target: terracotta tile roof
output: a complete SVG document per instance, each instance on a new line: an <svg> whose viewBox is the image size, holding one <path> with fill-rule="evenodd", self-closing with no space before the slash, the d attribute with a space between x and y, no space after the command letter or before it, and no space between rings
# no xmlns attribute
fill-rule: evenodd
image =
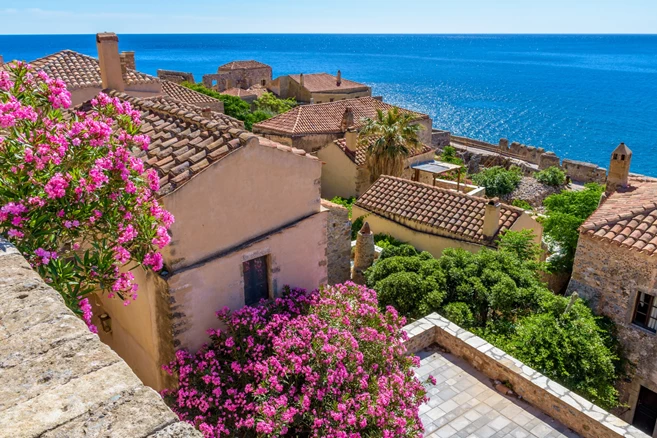
<svg viewBox="0 0 657 438"><path fill-rule="evenodd" d="M310 93L321 92L351 91L352 92L360 90L365 91L369 89L367 85L344 79L341 79L341 84L337 85L337 77L326 73L317 73L315 74L304 74L304 86ZM300 74L294 74L289 76L290 78L298 83L300 82Z"/></svg>
<svg viewBox="0 0 657 438"><path fill-rule="evenodd" d="M250 90L246 90L241 88L234 87L225 90L220 93L223 94L239 97L241 98L248 97L257 97L256 93Z"/></svg>
<svg viewBox="0 0 657 438"><path fill-rule="evenodd" d="M580 228L580 233L633 250L640 251L649 255L657 254L657 179L635 179L630 180L631 187L613 193L603 203L584 223Z"/></svg>
<svg viewBox="0 0 657 438"><path fill-rule="evenodd" d="M43 70L51 77L60 79L66 82L69 90L91 87L102 87L102 82L98 60L92 57L69 50L64 50L33 61L29 63L39 70ZM159 79L153 76L130 69L127 69L123 79L127 85L158 83Z"/></svg>
<svg viewBox="0 0 657 438"><path fill-rule="evenodd" d="M343 133L341 125L346 107L351 107L354 115L354 127L357 129L363 126L363 118L375 118L377 109L387 111L395 106L370 97L360 97L362 98L349 99L326 103L298 106L280 115L254 125L254 129L261 131L279 133L287 135L299 135L333 133ZM400 112L411 114L417 120L430 118L427 115L400 108Z"/></svg>
<svg viewBox="0 0 657 438"><path fill-rule="evenodd" d="M244 61L234 61L223 65L219 67L218 71L226 71L240 69L245 69L266 68L270 66L254 60L246 60Z"/></svg>
<svg viewBox="0 0 657 438"><path fill-rule="evenodd" d="M362 146L358 148L355 152L350 150L346 146L346 138L342 138L335 141L334 142L345 154L352 162L359 166L366 164L366 158L367 150L368 146ZM410 155L410 157L413 157L427 153L432 151L434 149L423 143L420 148ZM370 143L373 141L372 139Z"/></svg>
<svg viewBox="0 0 657 438"><path fill-rule="evenodd" d="M167 80L162 80L162 92L168 96L183 102L195 105L201 107L205 104L215 104L222 101L219 100L204 94Z"/></svg>
<svg viewBox="0 0 657 438"><path fill-rule="evenodd" d="M203 117L201 108L164 96L139 98L115 91L110 89L107 93L131 104L134 108L140 111L142 121L141 132L149 136L151 140L148 150L134 149L133 154L145 161L146 167L156 169L160 177L160 185L159 196L164 196L176 190L195 176L226 156L230 153L252 141L259 141L260 145L273 148L312 160L318 160L304 151L286 146L268 139L261 138L245 130L242 122L220 113L212 112L210 117ZM90 103L86 102L77 108L83 111L90 109Z"/></svg>
<svg viewBox="0 0 657 438"><path fill-rule="evenodd" d="M456 192L396 177L382 176L355 202L357 206L381 216L422 232L469 241L487 245L494 245L495 238L487 238L482 234L487 199ZM499 228L496 235L510 228L523 212L518 208L503 204L500 208Z"/></svg>

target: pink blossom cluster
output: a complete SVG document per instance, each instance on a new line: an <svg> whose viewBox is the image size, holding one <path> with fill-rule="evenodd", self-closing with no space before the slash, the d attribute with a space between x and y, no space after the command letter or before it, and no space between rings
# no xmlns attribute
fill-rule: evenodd
<svg viewBox="0 0 657 438"><path fill-rule="evenodd" d="M79 307L82 314L82 318L87 325L87 326L92 333L98 333L97 327L92 323L92 316L93 318L92 308L88 298L84 298L79 301Z"/></svg>
<svg viewBox="0 0 657 438"><path fill-rule="evenodd" d="M0 73L0 176L3 181L3 192L0 196L0 231L8 237L45 279L62 294L71 309L86 315L84 296L100 289L120 298L127 304L137 298L137 286L130 268L136 266L154 270L162 269L164 261L159 251L170 242L169 229L174 221L173 216L159 205L156 199L159 182L157 172L145 168L145 163L132 154L131 150L148 148L150 138L140 133L140 113L127 102L101 93L88 104L84 105L85 111L62 111L72 104L65 83L23 63L14 63Z"/></svg>
<svg viewBox="0 0 657 438"><path fill-rule="evenodd" d="M361 437L420 437L424 428L418 416L419 405L426 400L424 387L415 377L412 367L419 365L419 358L405 355L403 326L405 321L392 307L380 312L375 291L347 282L307 294L302 290L287 290L283 297L231 313L226 310L216 313L226 329L210 329L211 342L194 355L182 350L177 352L175 360L165 370L178 375L178 389L164 391L163 395L181 419L194 425L207 437L250 436L268 437L293 436L352 438Z"/></svg>

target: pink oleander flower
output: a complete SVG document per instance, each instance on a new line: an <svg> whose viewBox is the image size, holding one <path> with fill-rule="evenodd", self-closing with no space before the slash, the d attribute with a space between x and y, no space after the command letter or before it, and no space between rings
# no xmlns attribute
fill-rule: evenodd
<svg viewBox="0 0 657 438"><path fill-rule="evenodd" d="M64 82L50 77L43 71L36 71L26 63L9 63L0 73L0 159L3 163L0 173L5 189L0 207L0 227L47 283L57 288L70 308L89 323L91 308L86 296L102 288L109 298L120 298L126 304L136 300L138 287L129 268L140 265L144 269L160 270L164 262L159 251L171 241L168 231L174 221L173 216L158 204L156 198L159 182L156 172L146 170L143 161L132 154L133 147L148 148L150 137L140 133L140 113L128 102L101 93L92 100L90 110L71 112L66 118L60 110L71 106L70 94Z"/></svg>
<svg viewBox="0 0 657 438"><path fill-rule="evenodd" d="M312 292L287 288L282 297L255 307L245 307L232 313L224 309L216 313L225 330L209 330L210 342L193 355L183 349L176 352L175 360L163 369L178 376L177 390L164 390L163 395L181 419L195 425L206 437L257 436L359 437L364 436L421 437L423 429L418 413L420 404L426 400L425 390L412 371L415 361L406 354L402 339L403 319L395 312L380 312L375 291L348 282Z"/></svg>

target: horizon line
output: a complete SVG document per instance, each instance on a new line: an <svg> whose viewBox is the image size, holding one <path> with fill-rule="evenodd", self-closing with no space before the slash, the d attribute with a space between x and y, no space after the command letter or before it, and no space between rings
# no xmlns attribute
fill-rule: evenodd
<svg viewBox="0 0 657 438"><path fill-rule="evenodd" d="M144 33L118 32L117 35L142 35L146 36L169 35L332 35L355 36L385 36L389 35L412 36L461 36L465 35L470 36L529 36L657 36L657 33L623 33L619 32L603 33L586 32L578 33L571 32L561 33L542 32L534 33L515 33L507 32L485 33L466 32L462 33L405 33L401 32L383 33L331 33L283 32L268 33L264 32L260 33L234 32L220 33L192 32L172 32ZM0 34L0 37L9 36L83 36L96 35L94 33L9 33L7 34Z"/></svg>

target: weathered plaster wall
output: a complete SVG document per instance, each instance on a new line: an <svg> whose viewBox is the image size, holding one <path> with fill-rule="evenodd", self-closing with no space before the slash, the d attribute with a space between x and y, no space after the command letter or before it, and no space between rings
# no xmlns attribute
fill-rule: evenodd
<svg viewBox="0 0 657 438"><path fill-rule="evenodd" d="M311 99L312 97L314 103L324 103L338 101L348 99L363 97L367 97L371 96L371 90L368 88L367 90L346 92L338 92L310 93Z"/></svg>
<svg viewBox="0 0 657 438"><path fill-rule="evenodd" d="M323 162L321 178L321 193L323 198L327 199L331 199L337 196L345 198L354 197L358 195L356 184L358 173L358 167L335 143L331 142L323 148L318 151L317 156Z"/></svg>
<svg viewBox="0 0 657 438"><path fill-rule="evenodd" d="M162 94L161 84L157 83L150 84L137 84L129 86L126 86L125 93L137 97L150 97ZM102 87L89 87L87 88L82 88L70 90L72 105L77 105L85 102L97 96L102 91Z"/></svg>
<svg viewBox="0 0 657 438"><path fill-rule="evenodd" d="M324 199L322 199L322 207L328 211L327 230L327 246L328 284L333 285L333 284L342 283L350 279L351 241L351 223L348 210L344 207Z"/></svg>
<svg viewBox="0 0 657 438"><path fill-rule="evenodd" d="M218 327L218 321L214 312L225 307L239 309L245 305L244 297L243 262L262 256L268 256L270 287L270 291L274 296L279 295L285 285L304 288L312 290L327 282L327 265L326 256L328 212L323 211L266 236L261 239L242 246L230 252L191 267L174 272L168 279L172 305L174 332L174 344L176 348L185 348L195 351L208 339L206 329Z"/></svg>
<svg viewBox="0 0 657 438"><path fill-rule="evenodd" d="M617 324L617 336L623 347L628 358L636 367L632 376L621 384L620 390L623 402L629 403L630 410L621 415L627 422L632 420L640 385L657 392L657 335L632 324L633 313L638 291L657 296L657 257L650 256L580 234L578 242L572 276L568 288L569 293L576 292L583 298L587 299L596 313L608 316Z"/></svg>
<svg viewBox="0 0 657 438"><path fill-rule="evenodd" d="M319 212L321 199L320 195L321 161L297 156L293 153L262 146L256 141L240 148L195 177L181 188L163 199L164 205L177 219L171 229L172 241L167 250L166 264L174 271L190 265L268 232Z"/></svg>
<svg viewBox="0 0 657 438"><path fill-rule="evenodd" d="M156 392L143 384L121 358L89 331L83 321L67 309L59 294L43 282L18 252L4 241L0 241L0 357L0 436L13 438L32 437L57 438L108 437L151 437L155 438L200 437L201 434L185 423L181 423Z"/></svg>
<svg viewBox="0 0 657 438"><path fill-rule="evenodd" d="M455 355L465 360L478 370L490 378L508 383L523 399L576 432L585 438L649 438L644 433L553 381L475 335L435 313L433 313L403 328L410 338L404 343L408 352L413 353L432 344L436 343Z"/></svg>

